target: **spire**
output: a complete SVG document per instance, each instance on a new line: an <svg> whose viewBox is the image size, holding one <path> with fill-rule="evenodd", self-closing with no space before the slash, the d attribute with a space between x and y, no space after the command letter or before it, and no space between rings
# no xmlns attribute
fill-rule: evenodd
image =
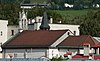
<svg viewBox="0 0 100 61"><path fill-rule="evenodd" d="M50 28L50 27L48 23L48 19L47 12L44 12L43 15L42 22L40 26L40 29L43 30L49 30Z"/></svg>

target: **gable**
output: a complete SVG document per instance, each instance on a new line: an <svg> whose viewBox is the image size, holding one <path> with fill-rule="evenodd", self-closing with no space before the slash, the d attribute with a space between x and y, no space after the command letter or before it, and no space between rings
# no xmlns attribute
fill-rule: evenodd
<svg viewBox="0 0 100 61"><path fill-rule="evenodd" d="M73 47L82 47L84 43L89 43L91 47L92 46L94 45L98 42L89 35L82 35L80 36L70 36L63 41L63 42L58 45L58 47L70 47L68 46Z"/></svg>

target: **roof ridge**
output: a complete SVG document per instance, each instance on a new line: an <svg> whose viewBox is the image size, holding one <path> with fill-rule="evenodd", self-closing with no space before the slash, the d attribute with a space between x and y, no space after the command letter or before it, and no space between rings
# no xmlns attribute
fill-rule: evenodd
<svg viewBox="0 0 100 61"><path fill-rule="evenodd" d="M89 35L93 41L95 45L96 43L97 45L96 40L96 38L95 40L92 36ZM98 42L99 41L97 41L97 42Z"/></svg>
<svg viewBox="0 0 100 61"><path fill-rule="evenodd" d="M80 35L83 36L88 36L84 41L83 39L83 41L81 44L85 43L83 42L86 41L87 40L89 36L90 35Z"/></svg>

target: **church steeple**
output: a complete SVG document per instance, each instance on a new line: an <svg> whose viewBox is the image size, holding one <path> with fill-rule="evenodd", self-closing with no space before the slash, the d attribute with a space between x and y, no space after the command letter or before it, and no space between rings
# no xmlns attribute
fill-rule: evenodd
<svg viewBox="0 0 100 61"><path fill-rule="evenodd" d="M19 12L19 17L20 21L19 22L19 26L21 30L27 30L28 29L28 25L27 16L27 12L25 13L24 9L21 14L21 12Z"/></svg>
<svg viewBox="0 0 100 61"><path fill-rule="evenodd" d="M44 12L43 15L42 22L40 26L40 29L43 30L49 30L50 28L50 27L48 23L48 19L47 12Z"/></svg>

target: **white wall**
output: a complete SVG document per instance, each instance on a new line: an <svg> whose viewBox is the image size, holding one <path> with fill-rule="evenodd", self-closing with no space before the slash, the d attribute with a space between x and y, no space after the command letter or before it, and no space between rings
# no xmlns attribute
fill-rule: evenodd
<svg viewBox="0 0 100 61"><path fill-rule="evenodd" d="M47 51L47 57L51 59L54 57L59 57L60 56L59 53L58 49L50 49L48 50Z"/></svg>
<svg viewBox="0 0 100 61"><path fill-rule="evenodd" d="M6 20L0 20L0 43L3 43L7 41L7 27L8 21ZM1 33L2 33L2 34L1 35Z"/></svg>
<svg viewBox="0 0 100 61"><path fill-rule="evenodd" d="M7 38L8 39L9 39L15 35L19 32L19 26L17 25L8 25ZM14 35L12 35L12 29L14 31Z"/></svg>
<svg viewBox="0 0 100 61"><path fill-rule="evenodd" d="M63 35L56 40L51 46L51 47L55 47L65 40L68 36L70 35L74 35L69 31L66 31ZM69 35L68 34L69 32Z"/></svg>
<svg viewBox="0 0 100 61"><path fill-rule="evenodd" d="M77 25L73 25L61 24L49 24L50 26L50 30L61 30L68 29L72 32L74 33L74 31L76 31L76 35L79 35L79 27L81 26Z"/></svg>
<svg viewBox="0 0 100 61"><path fill-rule="evenodd" d="M62 30L69 29L70 31L74 33L74 31L76 31L76 35L80 35L79 29L80 25L73 25L61 24L49 24L50 26L50 30ZM39 30L41 28L39 28L41 24L42 23L37 23L37 26L35 23L36 27L35 25L34 30Z"/></svg>
<svg viewBox="0 0 100 61"><path fill-rule="evenodd" d="M66 54L68 50L69 49L59 49L60 56L61 55L64 59L64 54Z"/></svg>
<svg viewBox="0 0 100 61"><path fill-rule="evenodd" d="M5 55L5 58L10 58L9 55L10 54L14 55L13 56L13 57L18 58L25 58L26 55L26 58L38 58L47 56L49 58L55 57L59 57L60 56L59 53L58 49L6 49L5 53L4 51Z"/></svg>
<svg viewBox="0 0 100 61"><path fill-rule="evenodd" d="M9 54L12 54L14 56L12 57L19 58L26 58L24 57L29 58L39 58L47 55L47 49L7 49L5 52L5 58L9 58Z"/></svg>

